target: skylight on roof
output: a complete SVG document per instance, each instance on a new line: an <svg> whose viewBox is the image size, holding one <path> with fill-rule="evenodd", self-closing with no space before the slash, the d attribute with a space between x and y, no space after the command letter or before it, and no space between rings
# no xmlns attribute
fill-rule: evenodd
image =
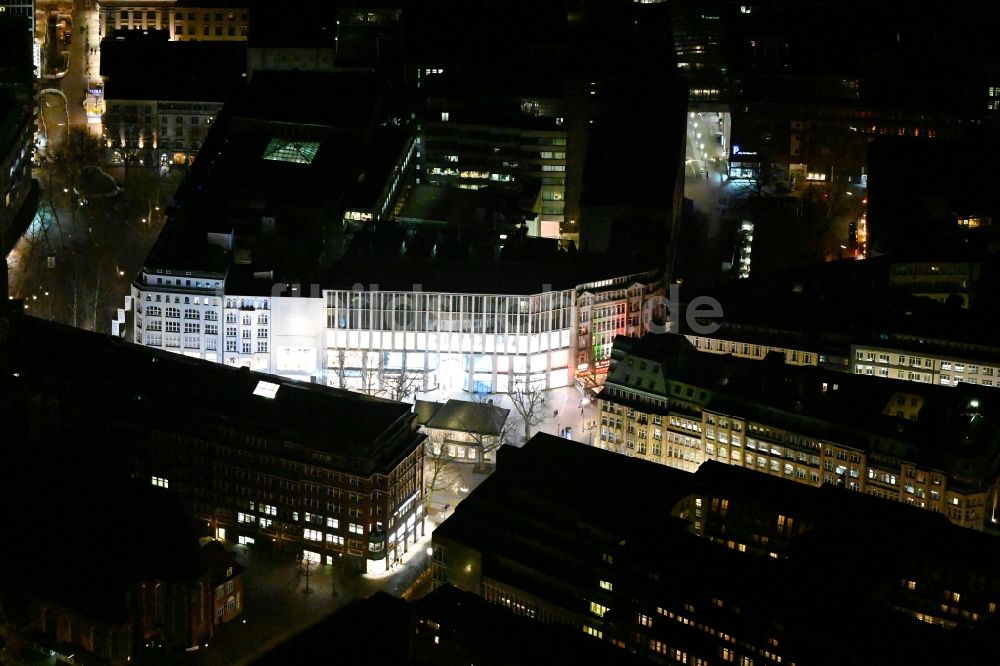
<svg viewBox="0 0 1000 666"><path fill-rule="evenodd" d="M263 158L268 160L294 163L311 164L317 154L320 143L316 142L293 141L279 138L272 138L264 152Z"/></svg>
<svg viewBox="0 0 1000 666"><path fill-rule="evenodd" d="M261 396L270 399L274 399L278 390L281 385L261 380L257 385L253 392L254 395Z"/></svg>

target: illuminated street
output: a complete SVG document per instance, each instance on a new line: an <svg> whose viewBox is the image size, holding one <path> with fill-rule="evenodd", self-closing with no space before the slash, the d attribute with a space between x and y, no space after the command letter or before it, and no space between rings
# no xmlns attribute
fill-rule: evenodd
<svg viewBox="0 0 1000 666"><path fill-rule="evenodd" d="M684 196L694 202L695 208L706 216L708 238L716 238L721 232L721 219L728 207L735 204L737 199L745 194L728 179L727 153L729 120L729 113L689 111L686 132L686 142Z"/></svg>

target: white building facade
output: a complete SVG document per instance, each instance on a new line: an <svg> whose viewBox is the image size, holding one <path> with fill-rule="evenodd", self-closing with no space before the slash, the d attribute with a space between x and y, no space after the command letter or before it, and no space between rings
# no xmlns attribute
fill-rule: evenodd
<svg viewBox="0 0 1000 666"><path fill-rule="evenodd" d="M224 294L225 275L156 269L144 271L132 287L135 311L132 342L233 366L380 395L391 382L406 374L416 390L446 389L480 393L504 393L520 382L547 389L572 385L576 375L581 316L591 316L577 304L581 294L592 294L594 282L566 289L549 289L532 294L479 294L444 292L327 289L306 295L296 286L280 286L267 296ZM613 278L614 283L631 286L620 290L622 306L632 313L637 291L645 296L662 288L662 280L652 272ZM646 329L640 317L632 331L641 336Z"/></svg>
<svg viewBox="0 0 1000 666"><path fill-rule="evenodd" d="M423 375L422 390L441 388L482 393L507 392L514 382L528 382L537 387L552 388L570 385L573 377L571 366L575 323L575 289L567 289L526 295L468 294L423 292L335 290L326 292L327 324L328 379L332 385L368 391L381 378L405 372Z"/></svg>

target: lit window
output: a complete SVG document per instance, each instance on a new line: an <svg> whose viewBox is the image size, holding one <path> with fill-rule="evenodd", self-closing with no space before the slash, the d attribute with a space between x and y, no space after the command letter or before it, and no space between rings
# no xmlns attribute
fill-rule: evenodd
<svg viewBox="0 0 1000 666"><path fill-rule="evenodd" d="M449 112L441 112L441 120L442 122L446 122L448 121L450 116Z"/></svg>
<svg viewBox="0 0 1000 666"><path fill-rule="evenodd" d="M163 488L169 488L169 480L165 478L153 476L151 480L152 485Z"/></svg>
<svg viewBox="0 0 1000 666"><path fill-rule="evenodd" d="M596 602L590 601L590 612L598 616L598 617L602 617L610 609L603 605Z"/></svg>
<svg viewBox="0 0 1000 666"><path fill-rule="evenodd" d="M608 591L612 591L613 587L612 583L609 581L600 580L600 588Z"/></svg>

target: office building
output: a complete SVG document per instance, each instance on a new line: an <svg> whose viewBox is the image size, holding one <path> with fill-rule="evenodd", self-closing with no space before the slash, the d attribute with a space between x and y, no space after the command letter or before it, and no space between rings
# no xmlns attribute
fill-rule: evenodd
<svg viewBox="0 0 1000 666"><path fill-rule="evenodd" d="M19 413L27 439L64 460L100 456L107 468L179 495L200 532L232 542L277 550L292 548L311 560L328 564L340 556L349 557L363 571L378 573L390 568L423 533L423 435L417 433L408 405L255 373L125 344L121 341L13 313L5 316L3 413ZM63 349L59 363L41 349Z"/></svg>
<svg viewBox="0 0 1000 666"><path fill-rule="evenodd" d="M996 537L957 528L940 516L833 487L813 488L711 461L692 474L539 433L521 449L502 450L497 470L463 501L433 535L432 577L436 588L450 584L540 623L567 625L576 632L662 664L831 664L904 660L974 663L994 650L995 596L1000 592Z"/></svg>
<svg viewBox="0 0 1000 666"><path fill-rule="evenodd" d="M30 223L37 208L40 197L38 184L31 176L31 161L33 150L34 121L30 107L19 100L8 90L0 90L0 198L0 254L6 257Z"/></svg>

